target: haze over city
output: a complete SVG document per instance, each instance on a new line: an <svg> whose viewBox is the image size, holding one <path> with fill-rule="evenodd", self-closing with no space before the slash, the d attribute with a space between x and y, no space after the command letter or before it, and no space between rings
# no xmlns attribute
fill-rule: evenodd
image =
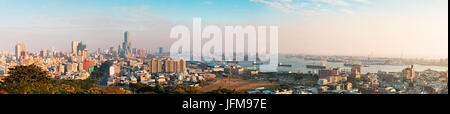
<svg viewBox="0 0 450 114"><path fill-rule="evenodd" d="M365 94L380 97L380 95L417 94L443 95L448 94L448 0L443 0L0 0L0 78L0 97L4 94L18 95L25 94L76 95L74 96L115 94L124 95L144 95L159 100L153 108L163 110L157 106L170 107L180 107L165 109L179 111L188 110L201 111L205 109L212 112L217 110L250 112L255 109L264 112L286 108L297 110L298 106L286 107L281 104L305 102L284 96L287 100L275 99L270 96L261 97L261 95L293 95L298 98L304 95L314 94L337 95L354 95ZM127 98L128 101L155 102L145 98L137 100ZM392 100L375 100L383 104L392 104ZM215 98L208 95L225 95L231 98ZM320 98L328 103L338 103L342 101L336 101ZM172 96L165 98L158 95L177 95L179 94L188 96ZM396 103L415 104L395 99ZM370 98L362 98L354 102L360 102ZM122 101L113 98L107 101ZM233 95L246 95L241 98Z"/></svg>
<svg viewBox="0 0 450 114"><path fill-rule="evenodd" d="M88 45L88 50L105 49L119 45L123 40L123 31L129 31L133 46L137 48L147 48L155 51L160 47L168 49L173 41L169 39L170 29L177 25L191 25L193 16L203 18L203 26L210 25L279 25L279 52L284 53L295 53L327 55L376 56L401 57L448 58L448 0L442 0L232 0L193 0L188 2L184 0L54 0L0 0L0 50L7 50L13 53L15 44L20 43L25 43L29 51L38 51L44 49L49 49L53 46L58 50L70 51L71 41L81 41Z"/></svg>

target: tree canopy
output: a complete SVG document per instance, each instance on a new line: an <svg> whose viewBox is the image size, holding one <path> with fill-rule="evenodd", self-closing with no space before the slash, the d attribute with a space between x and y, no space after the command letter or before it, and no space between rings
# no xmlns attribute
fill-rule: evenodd
<svg viewBox="0 0 450 114"><path fill-rule="evenodd" d="M202 92L200 88L196 87L186 86L167 86L157 85L153 87L148 85L142 84L130 84L129 87L124 88L118 87L97 88L96 84L100 83L95 78L91 78L86 80L65 80L53 79L47 71L38 66L34 65L29 65L25 66L21 65L9 69L9 75L0 84L0 94L246 94L243 92L221 88L208 92Z"/></svg>
<svg viewBox="0 0 450 114"><path fill-rule="evenodd" d="M53 80L47 71L38 66L34 65L30 65L26 66L20 65L9 69L9 76L6 77L3 82L0 82L0 90L3 90L10 94L65 94L76 93L82 91L82 89L78 87L78 85L68 81L58 80Z"/></svg>

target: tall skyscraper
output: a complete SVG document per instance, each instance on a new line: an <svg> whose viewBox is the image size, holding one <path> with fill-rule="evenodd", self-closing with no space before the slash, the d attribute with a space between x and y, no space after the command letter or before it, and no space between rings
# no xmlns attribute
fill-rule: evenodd
<svg viewBox="0 0 450 114"><path fill-rule="evenodd" d="M124 41L122 46L123 50L122 54L121 52L121 57L124 58L129 57L132 52L131 44L130 39L130 35L128 31L127 30L124 34Z"/></svg>
<svg viewBox="0 0 450 114"><path fill-rule="evenodd" d="M129 36L130 36L128 31L127 30L124 34L124 41L125 43L129 43L130 41Z"/></svg>
<svg viewBox="0 0 450 114"><path fill-rule="evenodd" d="M74 41L72 41L72 54L77 55L78 53L78 42Z"/></svg>
<svg viewBox="0 0 450 114"><path fill-rule="evenodd" d="M26 50L26 45L24 44L18 43L20 44L16 44L15 49L15 54L17 59L19 59L23 56L26 56L24 55L23 55Z"/></svg>

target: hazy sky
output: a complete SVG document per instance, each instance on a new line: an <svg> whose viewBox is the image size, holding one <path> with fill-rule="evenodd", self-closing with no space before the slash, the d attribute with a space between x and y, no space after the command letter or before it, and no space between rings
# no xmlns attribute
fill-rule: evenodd
<svg viewBox="0 0 450 114"><path fill-rule="evenodd" d="M28 50L33 51L48 49L52 46L59 50L69 51L71 41L82 41L87 44L89 50L100 48L116 47L123 42L123 31L131 32L132 46L138 48L148 48L155 50L159 47L163 47L167 50L173 40L169 40L169 33L171 28L176 25L191 25L193 16L203 18L203 25L277 25L280 29L279 50L283 53L300 53L330 55L350 55L369 56L372 52L374 56L381 56L400 57L403 52L403 57L422 57L433 58L448 57L448 0L0 0L0 50L6 50L13 51L15 43L25 43Z"/></svg>

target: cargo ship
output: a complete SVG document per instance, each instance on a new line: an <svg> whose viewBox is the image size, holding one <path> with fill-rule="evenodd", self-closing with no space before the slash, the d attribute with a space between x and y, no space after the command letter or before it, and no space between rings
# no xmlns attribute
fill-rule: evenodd
<svg viewBox="0 0 450 114"><path fill-rule="evenodd" d="M328 59L327 62L331 62L340 63L344 62L344 60L336 59Z"/></svg>
<svg viewBox="0 0 450 114"><path fill-rule="evenodd" d="M306 65L307 68L312 69L325 69L328 67L324 64L320 64L322 65Z"/></svg>
<svg viewBox="0 0 450 114"><path fill-rule="evenodd" d="M279 63L279 65L277 66L282 67L292 67L292 65L288 64Z"/></svg>
<svg viewBox="0 0 450 114"><path fill-rule="evenodd" d="M264 63L259 61L255 61L254 60L253 65L263 65Z"/></svg>
<svg viewBox="0 0 450 114"><path fill-rule="evenodd" d="M346 63L344 63L344 66L347 67L351 67L356 64Z"/></svg>
<svg viewBox="0 0 450 114"><path fill-rule="evenodd" d="M349 63L344 63L344 66L347 67L352 67L356 65L357 66L363 66L361 64L357 64Z"/></svg>

